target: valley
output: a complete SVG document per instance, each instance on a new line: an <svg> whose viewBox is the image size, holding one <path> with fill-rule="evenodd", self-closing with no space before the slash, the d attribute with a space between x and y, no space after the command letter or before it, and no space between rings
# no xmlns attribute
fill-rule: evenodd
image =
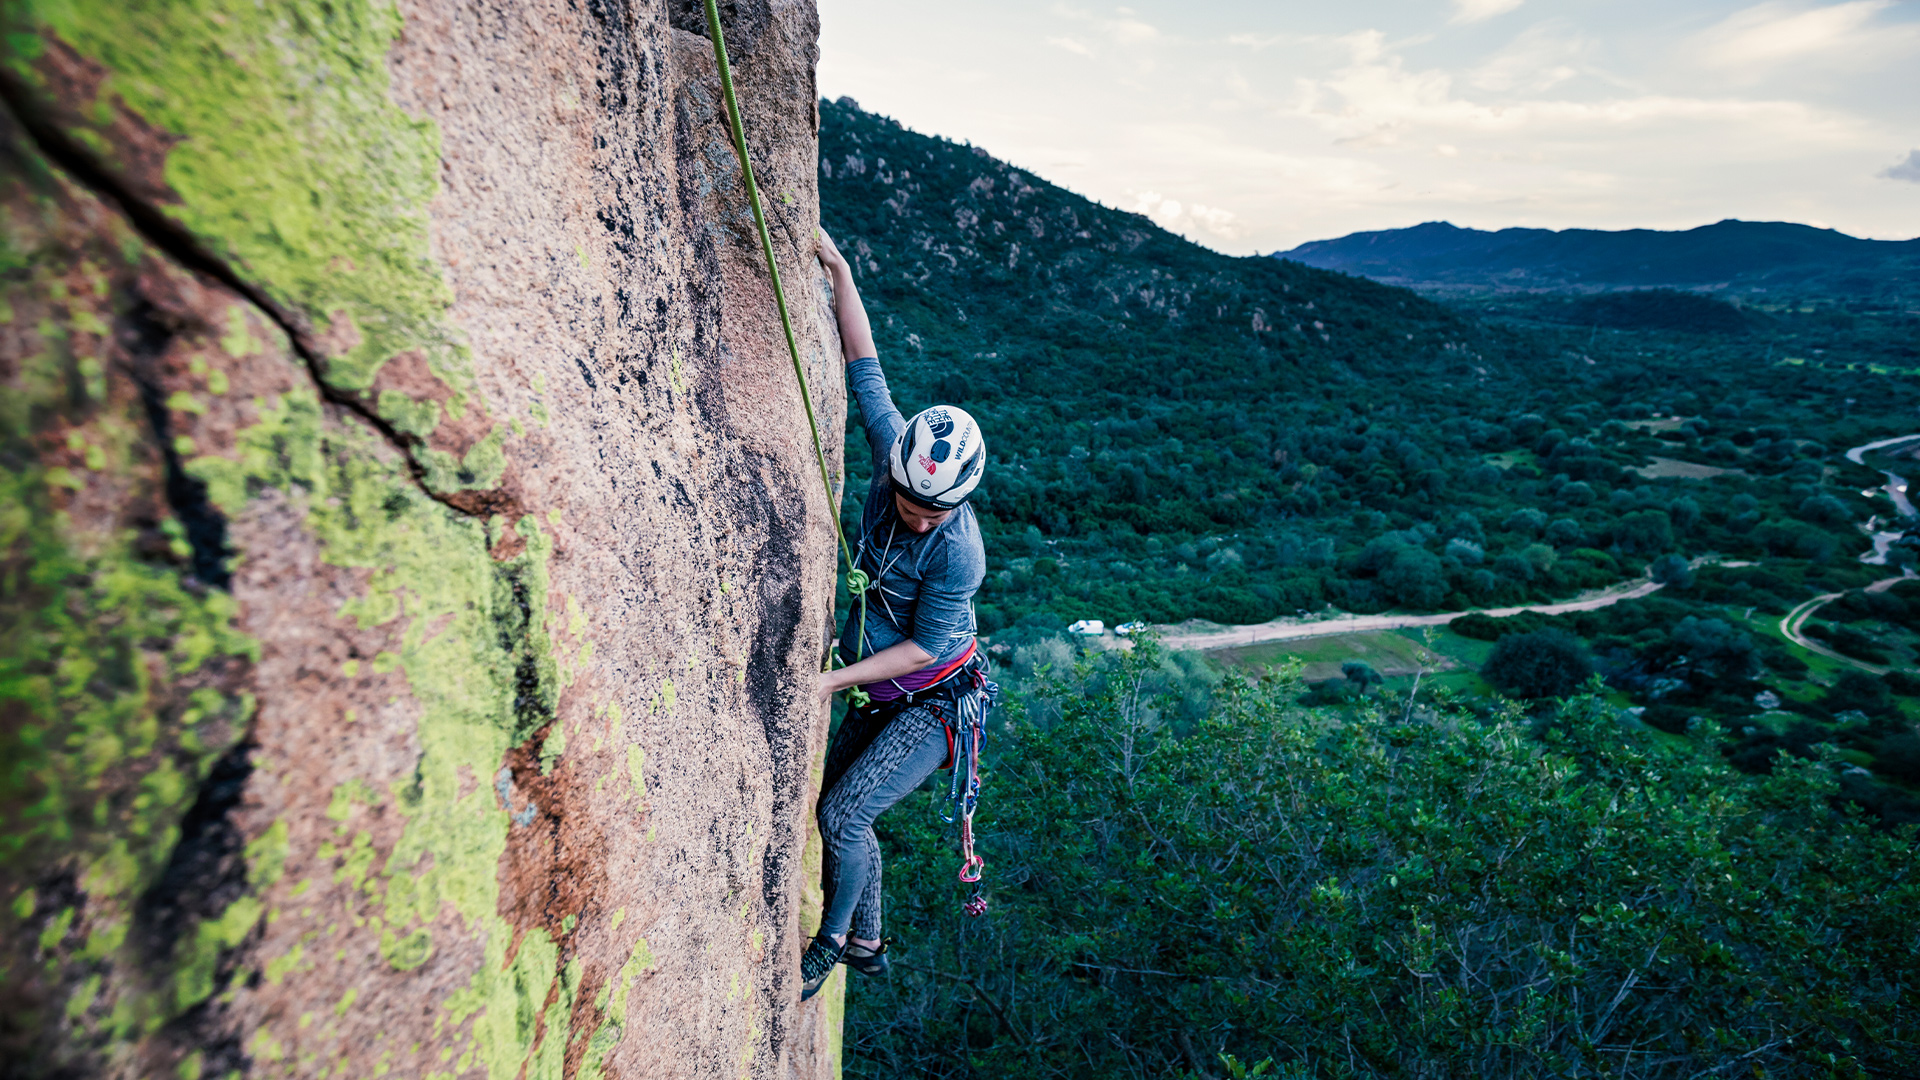
<svg viewBox="0 0 1920 1080"><path fill-rule="evenodd" d="M1920 546L1905 489L1920 402L1920 326L1902 246L1851 247L1817 230L1785 230L1802 255L1783 270L1754 255L1777 230L1710 227L1720 253L1687 264L1695 278L1742 251L1741 288L1699 286L1685 274L1586 282L1489 280L1485 265L1369 279L1284 258L1223 256L1055 186L974 146L917 134L844 100L821 103L821 218L854 261L892 388L903 409L956 402L982 420L992 465L975 504L988 559L976 613L1004 695L989 748L980 837L1000 915L969 924L929 899L952 891L949 839L931 816L882 822L892 917L924 943L925 967L849 995L849 1046L857 1075L1197 1075L1210 1068L1181 1041L1283 1063L1276 1075L1455 1075L1468 1057L1487 1075L1701 1076L1766 1060L1768 1075L1894 1075L1920 1051L1877 986L1912 976L1910 830L1920 813ZM1127 645L1067 633L1080 620L1153 625ZM864 485L868 456L850 422L847 484ZM1814 1044L1855 1071L1810 1071ZM1589 238L1629 262L1634 235ZM1814 953L1832 960L1810 983L1794 973ZM1776 1042L1782 1022L1806 1033L1791 1051Z"/></svg>

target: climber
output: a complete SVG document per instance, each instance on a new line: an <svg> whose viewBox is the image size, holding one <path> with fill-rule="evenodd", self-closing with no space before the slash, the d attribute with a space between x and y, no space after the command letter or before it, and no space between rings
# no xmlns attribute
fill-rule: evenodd
<svg viewBox="0 0 1920 1080"><path fill-rule="evenodd" d="M971 600L984 579L985 561L980 529L968 501L986 466L983 437L973 418L955 406L935 406L905 420L891 399L848 261L822 230L818 256L830 276L849 383L857 398L875 465L863 511L854 563L869 579L864 625L857 605L839 639L844 666L822 674L817 691L823 702L839 691L859 686L871 699L865 706L851 706L830 743L817 815L825 845L826 895L821 927L801 958L802 1000L814 995L841 961L865 975L885 975L888 965L881 929L881 852L872 827L878 816L918 787L947 760L955 696L983 682L967 676L983 670Z"/></svg>

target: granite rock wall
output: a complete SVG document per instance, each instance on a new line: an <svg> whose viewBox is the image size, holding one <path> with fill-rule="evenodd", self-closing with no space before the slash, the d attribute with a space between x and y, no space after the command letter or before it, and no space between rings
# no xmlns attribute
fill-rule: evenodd
<svg viewBox="0 0 1920 1080"><path fill-rule="evenodd" d="M835 540L729 139L705 26L694 5L590 0L25 0L0 4L0 780L0 1072L7 1076L818 1077L837 1072L839 988L800 1006L796 957L819 907L810 813L827 720L810 693L829 631ZM739 0L722 6L753 150L830 454L845 419L837 343L816 264L816 15L808 0Z"/></svg>

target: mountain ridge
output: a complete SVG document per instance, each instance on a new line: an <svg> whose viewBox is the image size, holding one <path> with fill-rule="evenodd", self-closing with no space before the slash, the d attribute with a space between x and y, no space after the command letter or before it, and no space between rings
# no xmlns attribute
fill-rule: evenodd
<svg viewBox="0 0 1920 1080"><path fill-rule="evenodd" d="M1401 229L1365 231L1300 245L1272 257L1398 285L1434 290L1538 291L1543 290L1607 291L1613 289L1663 287L1763 292L1781 288L1853 294L1911 292L1920 274L1920 239L1888 241L1859 238L1833 230L1791 222L1752 222L1732 218L1686 230L1627 229L1622 230L1510 228L1488 231L1435 221Z"/></svg>

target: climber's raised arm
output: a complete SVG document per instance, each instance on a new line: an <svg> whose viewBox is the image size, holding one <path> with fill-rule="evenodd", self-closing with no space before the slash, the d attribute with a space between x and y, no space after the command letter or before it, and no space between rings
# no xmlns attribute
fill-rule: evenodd
<svg viewBox="0 0 1920 1080"><path fill-rule="evenodd" d="M844 358L849 363L862 358L876 357L877 353L869 321L855 285L850 264L823 228L819 233L819 259L828 272L833 286L836 315L842 341Z"/></svg>
<svg viewBox="0 0 1920 1080"><path fill-rule="evenodd" d="M836 313L846 362L848 383L859 403L859 412L874 460L876 476L885 472L884 457L907 422L893 401L879 362L869 320L847 261L830 236L821 230L819 257L831 276Z"/></svg>

